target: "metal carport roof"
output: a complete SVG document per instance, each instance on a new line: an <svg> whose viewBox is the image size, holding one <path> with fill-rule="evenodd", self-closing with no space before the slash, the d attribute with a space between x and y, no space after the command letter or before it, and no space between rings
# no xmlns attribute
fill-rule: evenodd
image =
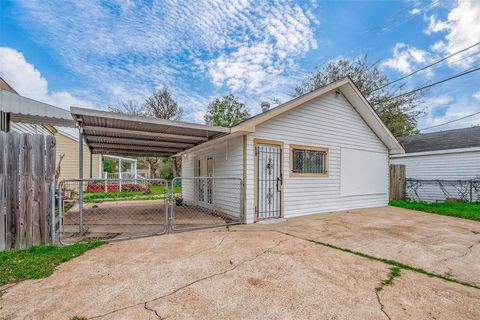
<svg viewBox="0 0 480 320"><path fill-rule="evenodd" d="M30 123L42 125L62 126L63 127L75 127L75 124L69 111L67 110L44 103L10 92L4 90L0 90L0 110L6 113L10 113L10 120L13 122L17 122Z"/></svg>
<svg viewBox="0 0 480 320"><path fill-rule="evenodd" d="M91 109L71 107L71 113L78 125L86 142L93 154L106 154L148 156L170 156L212 139L226 135L230 133L230 129L226 128L199 124L122 114Z"/></svg>

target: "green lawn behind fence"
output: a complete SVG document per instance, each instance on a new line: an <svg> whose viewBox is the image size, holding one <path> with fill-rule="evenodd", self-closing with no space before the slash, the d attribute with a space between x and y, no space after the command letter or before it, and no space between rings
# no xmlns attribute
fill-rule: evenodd
<svg viewBox="0 0 480 320"><path fill-rule="evenodd" d="M133 191L111 192L104 192L84 193L84 202L87 203L110 201L133 200L148 200L163 199L165 195L165 186L151 186L149 194L143 191ZM174 193L181 193L181 188L181 186L174 187Z"/></svg>
<svg viewBox="0 0 480 320"><path fill-rule="evenodd" d="M432 203L418 202L402 201L392 200L389 205L393 206L432 213L456 217L473 220L480 221L480 202L473 203L461 202L444 202Z"/></svg>

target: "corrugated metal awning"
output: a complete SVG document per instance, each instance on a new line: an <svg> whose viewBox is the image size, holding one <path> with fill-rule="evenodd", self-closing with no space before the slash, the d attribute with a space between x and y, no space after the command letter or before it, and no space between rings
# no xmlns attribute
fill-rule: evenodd
<svg viewBox="0 0 480 320"><path fill-rule="evenodd" d="M146 117L136 116L83 108L72 107L70 111L82 130L86 143L94 154L109 154L139 156L170 156L212 139L220 137L230 133L230 129L226 128Z"/></svg>
<svg viewBox="0 0 480 320"><path fill-rule="evenodd" d="M57 107L31 99L19 95L5 90L0 90L0 110L10 114L10 121L43 125L48 125L66 127L74 127L75 124L69 111L68 110Z"/></svg>

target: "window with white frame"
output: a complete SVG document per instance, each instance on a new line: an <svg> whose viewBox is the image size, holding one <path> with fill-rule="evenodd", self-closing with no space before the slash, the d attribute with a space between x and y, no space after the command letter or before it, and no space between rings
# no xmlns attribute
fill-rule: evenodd
<svg viewBox="0 0 480 320"><path fill-rule="evenodd" d="M290 145L290 176L328 176L328 148L324 148L318 147L308 146Z"/></svg>

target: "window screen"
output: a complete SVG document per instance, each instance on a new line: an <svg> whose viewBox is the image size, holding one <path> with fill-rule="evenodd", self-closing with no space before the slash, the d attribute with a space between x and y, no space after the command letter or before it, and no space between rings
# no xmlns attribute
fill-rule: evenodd
<svg viewBox="0 0 480 320"><path fill-rule="evenodd" d="M291 152L292 152L292 173L305 174L326 174L327 170L326 166L327 152L326 150L311 150L305 149L293 148Z"/></svg>

